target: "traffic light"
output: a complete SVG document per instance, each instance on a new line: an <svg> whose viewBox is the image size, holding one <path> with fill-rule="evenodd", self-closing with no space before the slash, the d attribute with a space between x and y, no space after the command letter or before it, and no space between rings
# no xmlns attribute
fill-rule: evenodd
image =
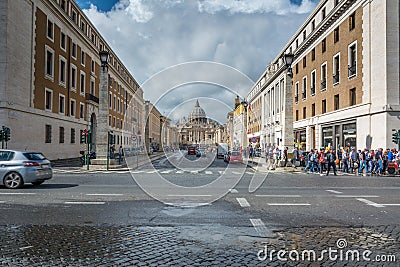
<svg viewBox="0 0 400 267"><path fill-rule="evenodd" d="M87 132L85 131L83 131L81 135L81 143L82 143L86 144L87 142Z"/></svg>
<svg viewBox="0 0 400 267"><path fill-rule="evenodd" d="M92 133L90 129L87 134L87 143L90 144L92 143Z"/></svg>
<svg viewBox="0 0 400 267"><path fill-rule="evenodd" d="M4 134L4 138L5 142L11 141L10 140L10 128L6 127L5 127Z"/></svg>
<svg viewBox="0 0 400 267"><path fill-rule="evenodd" d="M0 142L6 141L5 140L5 133L1 128L0 130Z"/></svg>
<svg viewBox="0 0 400 267"><path fill-rule="evenodd" d="M399 144L400 140L400 129L399 131L393 130L395 131L392 135L392 142L396 144Z"/></svg>

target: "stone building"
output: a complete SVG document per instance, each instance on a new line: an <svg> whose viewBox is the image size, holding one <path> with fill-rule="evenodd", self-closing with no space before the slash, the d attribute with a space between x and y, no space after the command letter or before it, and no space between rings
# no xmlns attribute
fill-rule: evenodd
<svg viewBox="0 0 400 267"><path fill-rule="evenodd" d="M89 149L96 152L96 141L94 137L96 133L99 103L100 65L99 51L108 51L110 55L108 70L109 120L108 130L113 131L117 145L127 145L132 134L141 135L144 129L143 116L143 91L115 53L78 6L73 0L15 0L0 1L0 81L0 124L11 128L11 139L8 148L42 151L49 159L58 159L78 157L79 151L84 150L86 146L80 142L82 130L89 129L93 132L93 139Z"/></svg>
<svg viewBox="0 0 400 267"><path fill-rule="evenodd" d="M193 144L200 145L204 145L208 146L216 144L216 133L220 126L220 124L214 120L207 118L205 111L201 108L198 100L197 99L195 105L192 111L188 117L188 119L184 118L176 125L178 129L179 133L179 146L182 147Z"/></svg>
<svg viewBox="0 0 400 267"><path fill-rule="evenodd" d="M305 149L328 147L354 146L358 148L394 147L391 139L392 129L399 128L400 123L399 56L399 1L383 0L377 1L355 0L322 0L284 48L283 53L293 52L294 56L293 69L293 101L294 131L296 143L304 144Z"/></svg>

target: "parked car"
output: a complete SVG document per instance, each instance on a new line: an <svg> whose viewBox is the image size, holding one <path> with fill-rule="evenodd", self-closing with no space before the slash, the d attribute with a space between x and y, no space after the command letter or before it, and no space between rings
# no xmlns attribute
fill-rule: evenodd
<svg viewBox="0 0 400 267"><path fill-rule="evenodd" d="M243 162L243 158L241 153L239 152L241 151L229 151L224 158L225 161L229 163L241 163Z"/></svg>
<svg viewBox="0 0 400 267"><path fill-rule="evenodd" d="M196 155L196 147L194 146L189 146L188 149L188 155Z"/></svg>
<svg viewBox="0 0 400 267"><path fill-rule="evenodd" d="M8 150L0 149L0 178L5 187L12 189L16 189L22 187L26 183L31 183L34 185L40 185L46 180L51 179L53 174L51 163L41 152L32 152L13 150Z"/></svg>

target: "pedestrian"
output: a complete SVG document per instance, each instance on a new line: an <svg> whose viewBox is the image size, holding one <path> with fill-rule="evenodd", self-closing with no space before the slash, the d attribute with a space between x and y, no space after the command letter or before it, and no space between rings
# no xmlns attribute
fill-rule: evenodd
<svg viewBox="0 0 400 267"><path fill-rule="evenodd" d="M348 173L349 171L349 164L348 166L349 160L349 154L347 150L343 148L342 151L342 172Z"/></svg>
<svg viewBox="0 0 400 267"><path fill-rule="evenodd" d="M283 153L284 167L286 167L288 159L288 147L285 147Z"/></svg>
<svg viewBox="0 0 400 267"><path fill-rule="evenodd" d="M115 149L115 145L112 145L110 148L110 159L114 159Z"/></svg>
<svg viewBox="0 0 400 267"><path fill-rule="evenodd" d="M358 171L358 174L362 175L365 168L367 174L368 172L366 160L366 153L367 149L362 150L364 151L359 150L359 159L360 163Z"/></svg>
<svg viewBox="0 0 400 267"><path fill-rule="evenodd" d="M326 156L327 158L328 165L327 168L326 176L328 176L330 171L331 167L333 167L334 175L337 176L336 169L336 155L335 150L329 150Z"/></svg>
<svg viewBox="0 0 400 267"><path fill-rule="evenodd" d="M377 169L376 173L379 177L380 176L383 174L383 149L381 148L376 152L375 156L377 163Z"/></svg>
<svg viewBox="0 0 400 267"><path fill-rule="evenodd" d="M323 148L321 148L319 155L319 159L318 159L320 171L321 176L326 169L326 160L325 149Z"/></svg>
<svg viewBox="0 0 400 267"><path fill-rule="evenodd" d="M294 147L293 152L293 168L297 168L296 166L296 162L299 155L298 154L298 148L296 147Z"/></svg>

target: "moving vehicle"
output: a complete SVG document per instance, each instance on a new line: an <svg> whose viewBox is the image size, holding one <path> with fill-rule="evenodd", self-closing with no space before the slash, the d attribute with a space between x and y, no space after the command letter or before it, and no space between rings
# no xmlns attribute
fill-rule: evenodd
<svg viewBox="0 0 400 267"><path fill-rule="evenodd" d="M224 158L224 155L227 153L229 149L229 145L226 143L220 143L218 144L217 153L217 158Z"/></svg>
<svg viewBox="0 0 400 267"><path fill-rule="evenodd" d="M196 146L188 146L188 155L196 155Z"/></svg>
<svg viewBox="0 0 400 267"><path fill-rule="evenodd" d="M13 150L8 150L0 149L0 180L6 188L15 189L22 187L26 183L31 183L34 185L41 185L44 181L52 178L53 173L50 161L46 159L42 153L38 152L32 152Z"/></svg>
<svg viewBox="0 0 400 267"><path fill-rule="evenodd" d="M239 152L241 151L229 151L226 155L224 159L226 162L231 163L243 163L243 158L241 153Z"/></svg>
<svg viewBox="0 0 400 267"><path fill-rule="evenodd" d="M201 156L205 157L206 155L206 150L201 149L197 149L196 152L196 157L203 157Z"/></svg>

